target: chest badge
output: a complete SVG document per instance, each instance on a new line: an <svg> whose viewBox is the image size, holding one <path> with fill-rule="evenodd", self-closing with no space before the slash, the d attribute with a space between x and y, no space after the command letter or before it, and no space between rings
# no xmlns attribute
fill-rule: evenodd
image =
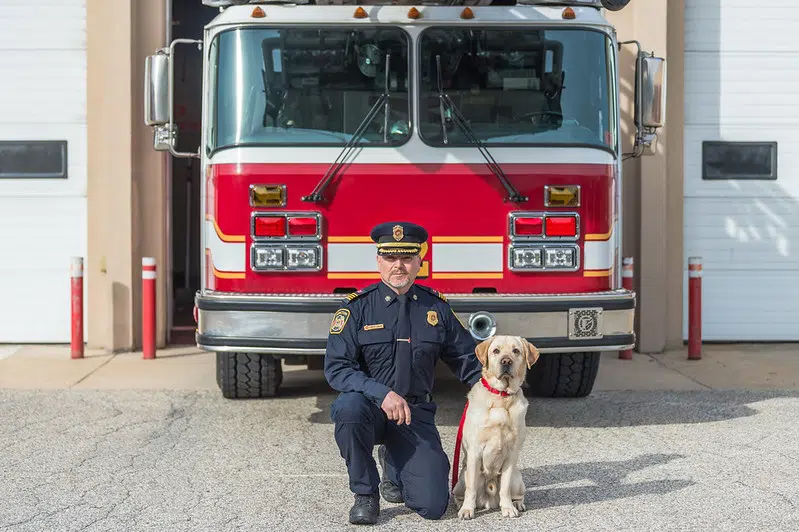
<svg viewBox="0 0 799 532"><path fill-rule="evenodd" d="M439 323L437 312L433 310L431 310L427 312L427 321L430 325L435 326Z"/></svg>

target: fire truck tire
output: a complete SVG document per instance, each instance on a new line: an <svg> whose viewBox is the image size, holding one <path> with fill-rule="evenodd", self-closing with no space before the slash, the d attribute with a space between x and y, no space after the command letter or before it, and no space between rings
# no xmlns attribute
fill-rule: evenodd
<svg viewBox="0 0 799 532"><path fill-rule="evenodd" d="M593 388L598 371L601 352L575 352L573 353L551 353L541 354L539 359L527 373L528 395L540 397L565 398L584 397L589 395Z"/></svg>
<svg viewBox="0 0 799 532"><path fill-rule="evenodd" d="M269 355L264 355L252 353L236 353L218 352L217 357L217 381L224 397L230 399L276 397L283 378L281 359Z"/></svg>

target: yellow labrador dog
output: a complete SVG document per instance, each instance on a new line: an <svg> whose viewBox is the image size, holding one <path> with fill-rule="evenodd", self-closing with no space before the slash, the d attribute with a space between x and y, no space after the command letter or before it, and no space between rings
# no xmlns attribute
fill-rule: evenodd
<svg viewBox="0 0 799 532"><path fill-rule="evenodd" d="M483 367L481 381L475 384L468 394L461 443L464 456L459 478L453 489L453 496L460 509L458 514L461 519L470 519L474 517L476 508L491 509L501 508L504 517L519 517L519 512L525 510L524 501L525 486L516 462L525 439L525 417L528 404L521 387L527 371L539 358L539 351L524 338L513 336L495 336L480 343L476 349L476 354Z"/></svg>

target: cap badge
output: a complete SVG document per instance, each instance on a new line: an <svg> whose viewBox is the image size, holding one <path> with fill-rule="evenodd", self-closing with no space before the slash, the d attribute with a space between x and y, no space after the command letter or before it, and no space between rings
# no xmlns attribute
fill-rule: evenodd
<svg viewBox="0 0 799 532"><path fill-rule="evenodd" d="M404 233L403 229L401 225L395 225L393 228L393 236L396 241L401 241L404 237Z"/></svg>

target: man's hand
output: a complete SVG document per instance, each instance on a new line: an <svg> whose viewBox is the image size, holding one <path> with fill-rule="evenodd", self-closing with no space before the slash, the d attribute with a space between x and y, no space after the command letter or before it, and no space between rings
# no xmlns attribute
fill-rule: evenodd
<svg viewBox="0 0 799 532"><path fill-rule="evenodd" d="M408 426L411 422L411 415L409 407L405 399L393 391L389 391L381 405L382 410L386 413L389 420L396 420L398 425L404 423Z"/></svg>

